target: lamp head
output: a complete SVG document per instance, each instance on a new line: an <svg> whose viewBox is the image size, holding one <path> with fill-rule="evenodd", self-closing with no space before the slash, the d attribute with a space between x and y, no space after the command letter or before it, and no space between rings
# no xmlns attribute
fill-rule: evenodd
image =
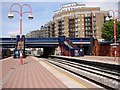
<svg viewBox="0 0 120 90"><path fill-rule="evenodd" d="M31 12L28 16L28 17L30 20L33 19L33 14Z"/></svg>
<svg viewBox="0 0 120 90"><path fill-rule="evenodd" d="M106 20L106 21L110 21L110 19L107 15Z"/></svg>
<svg viewBox="0 0 120 90"><path fill-rule="evenodd" d="M13 17L13 13L11 12L9 13L8 14L8 18L12 19Z"/></svg>

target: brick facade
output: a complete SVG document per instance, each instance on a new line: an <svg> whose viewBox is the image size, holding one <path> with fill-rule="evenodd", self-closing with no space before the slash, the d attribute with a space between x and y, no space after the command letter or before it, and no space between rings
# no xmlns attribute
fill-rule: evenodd
<svg viewBox="0 0 120 90"><path fill-rule="evenodd" d="M114 57L115 56L114 52L115 50L111 45L110 47L110 43L107 43L99 44L97 39L95 40L94 40L93 53L95 56L109 56ZM120 57L120 45L118 45L117 50L117 57Z"/></svg>

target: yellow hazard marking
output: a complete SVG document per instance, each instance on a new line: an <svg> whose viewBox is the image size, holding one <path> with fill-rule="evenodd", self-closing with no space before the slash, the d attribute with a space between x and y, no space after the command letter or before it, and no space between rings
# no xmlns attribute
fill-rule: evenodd
<svg viewBox="0 0 120 90"><path fill-rule="evenodd" d="M86 88L87 90L91 90L89 89L85 86L81 84L75 80L66 75L53 67L48 64L42 60L38 58L36 59L38 59L44 63L45 64L52 68L63 75L71 80L84 88ZM36 58L35 56L34 58Z"/></svg>

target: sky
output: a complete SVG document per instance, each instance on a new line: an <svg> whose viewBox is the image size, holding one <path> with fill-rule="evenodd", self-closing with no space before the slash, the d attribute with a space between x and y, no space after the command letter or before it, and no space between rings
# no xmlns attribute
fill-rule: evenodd
<svg viewBox="0 0 120 90"><path fill-rule="evenodd" d="M20 30L20 26L19 28L20 22L20 18L19 14L15 12L16 13L12 13L14 14L14 18L13 19L9 19L8 16L9 11L10 13L10 7L12 4L17 2L21 5L25 4L29 4L31 6L33 15L34 15L34 18L31 20L28 19L28 13L26 13L24 14L22 20L23 18L22 30L22 34L24 34L24 35L30 32L31 31L36 30L40 30L40 26L43 25L44 25L48 22L52 20L54 13L54 11L59 9L62 3L63 4L74 2L77 2L79 4L86 4L86 6L96 6L101 8L101 10L118 10L118 1L120 0L109 0L109 3L108 0L96 0L96 2L95 2L91 0L63 0L59 0L59 2L56 0L52 0L50 1L46 0L42 1L44 0L11 0L7 1L9 0L3 0L5 1L0 1L0 31L1 29L0 34L3 37L8 37L12 35L18 35ZM19 6L16 5L11 8L14 10L20 11L18 10L20 10ZM23 7L23 12L25 11L29 11L29 8L26 6ZM13 1L17 1L15 2Z"/></svg>

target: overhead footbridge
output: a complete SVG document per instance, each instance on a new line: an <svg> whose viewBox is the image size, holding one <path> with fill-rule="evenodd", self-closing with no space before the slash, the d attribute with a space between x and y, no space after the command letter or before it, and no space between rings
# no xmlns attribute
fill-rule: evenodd
<svg viewBox="0 0 120 90"><path fill-rule="evenodd" d="M35 38L31 37L29 38L25 38L25 36L22 36L22 43L23 49L28 48L44 48L46 54L47 52L52 50L53 51L56 49L54 48L60 47L60 52L62 52L63 51L62 49L64 48L64 54L65 56L65 52L68 51L68 54L70 50L76 51L75 50L76 47L78 51L79 50L81 49L79 48L83 48L84 50L85 55L87 51L88 54L90 52L89 48L90 50L90 46L94 43L92 43L90 38L86 38L76 37L78 38L70 37L71 38L63 36L53 37L43 37ZM20 40L20 36L18 34L16 38L0 38L0 46L3 48L12 48L19 49ZM70 52L71 54L74 52ZM70 47L71 49L68 48Z"/></svg>

